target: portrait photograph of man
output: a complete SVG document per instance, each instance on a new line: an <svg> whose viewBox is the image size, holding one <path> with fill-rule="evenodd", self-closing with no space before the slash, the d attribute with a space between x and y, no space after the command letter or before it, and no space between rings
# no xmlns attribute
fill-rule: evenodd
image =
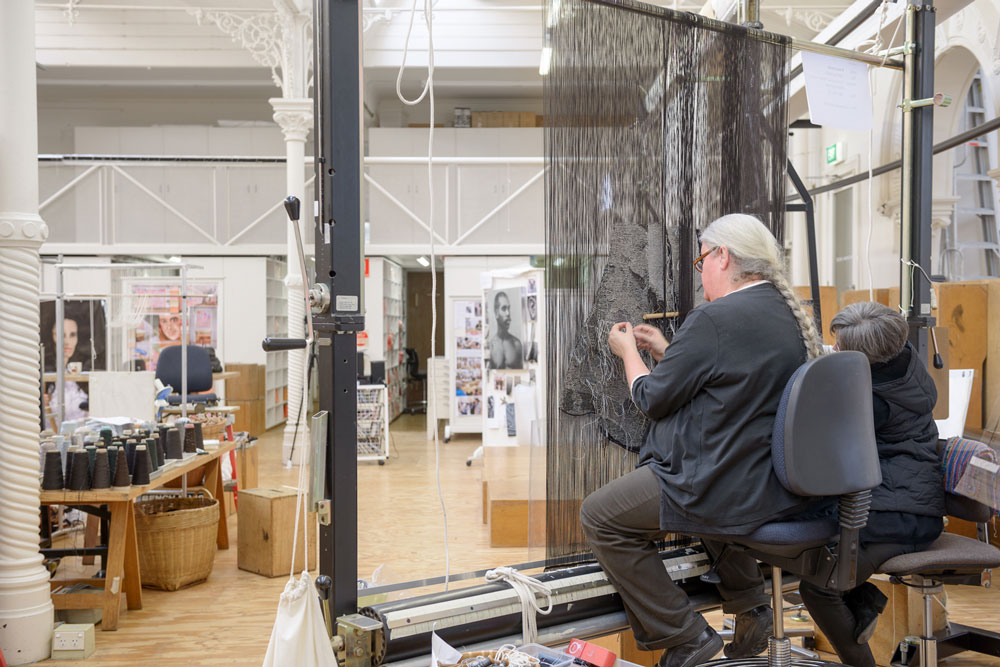
<svg viewBox="0 0 1000 667"><path fill-rule="evenodd" d="M522 369L524 364L523 349L523 328L525 291L523 287L512 287L487 291L487 333L485 359L488 369Z"/></svg>

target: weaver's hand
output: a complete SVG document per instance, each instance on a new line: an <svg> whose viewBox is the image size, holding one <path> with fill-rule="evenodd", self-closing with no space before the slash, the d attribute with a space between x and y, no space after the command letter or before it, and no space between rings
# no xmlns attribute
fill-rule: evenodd
<svg viewBox="0 0 1000 667"><path fill-rule="evenodd" d="M633 333L633 329L631 324L627 322L620 322L613 325L608 336L608 343L612 353L621 358L623 358L627 350L636 348L636 339Z"/></svg>
<svg viewBox="0 0 1000 667"><path fill-rule="evenodd" d="M642 324L634 327L633 332L638 350L648 350L656 361L660 360L669 344L659 329L653 326L646 324Z"/></svg>

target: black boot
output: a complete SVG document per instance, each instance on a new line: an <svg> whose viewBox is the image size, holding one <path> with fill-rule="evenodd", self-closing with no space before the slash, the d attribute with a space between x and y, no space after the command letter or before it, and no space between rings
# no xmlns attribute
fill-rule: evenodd
<svg viewBox="0 0 1000 667"><path fill-rule="evenodd" d="M724 652L727 659L749 658L758 655L767 649L769 637L773 634L773 615L771 606L763 605L736 615L735 627L733 641L725 646Z"/></svg>
<svg viewBox="0 0 1000 667"><path fill-rule="evenodd" d="M657 667L694 667L712 659L723 647L723 640L711 627L707 627L704 631L689 642L667 649L657 663Z"/></svg>
<svg viewBox="0 0 1000 667"><path fill-rule="evenodd" d="M872 637L877 625L878 617L886 607L888 599L875 585L869 582L865 583L848 592L844 598L845 603L855 617L856 622L854 632L855 641L859 644L866 644Z"/></svg>

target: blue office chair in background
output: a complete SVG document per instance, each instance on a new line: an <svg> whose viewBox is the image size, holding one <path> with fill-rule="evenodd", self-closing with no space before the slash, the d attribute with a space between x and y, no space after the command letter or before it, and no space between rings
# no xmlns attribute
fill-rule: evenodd
<svg viewBox="0 0 1000 667"><path fill-rule="evenodd" d="M211 358L206 349L199 346L187 345L187 399L189 403L216 404L219 398L211 391L214 385ZM179 405L181 401L182 375L181 368L183 347L178 345L162 349L156 364L156 377L164 384L173 387L173 393L166 398L170 405Z"/></svg>

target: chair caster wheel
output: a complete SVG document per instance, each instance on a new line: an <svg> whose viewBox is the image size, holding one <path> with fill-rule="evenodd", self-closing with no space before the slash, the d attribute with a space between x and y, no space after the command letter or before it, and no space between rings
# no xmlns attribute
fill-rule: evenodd
<svg viewBox="0 0 1000 667"><path fill-rule="evenodd" d="M385 460L381 460L378 460L378 465L383 466L386 464Z"/></svg>
<svg viewBox="0 0 1000 667"><path fill-rule="evenodd" d="M466 461L466 465L467 467L471 467L472 462L471 459L469 459Z"/></svg>

